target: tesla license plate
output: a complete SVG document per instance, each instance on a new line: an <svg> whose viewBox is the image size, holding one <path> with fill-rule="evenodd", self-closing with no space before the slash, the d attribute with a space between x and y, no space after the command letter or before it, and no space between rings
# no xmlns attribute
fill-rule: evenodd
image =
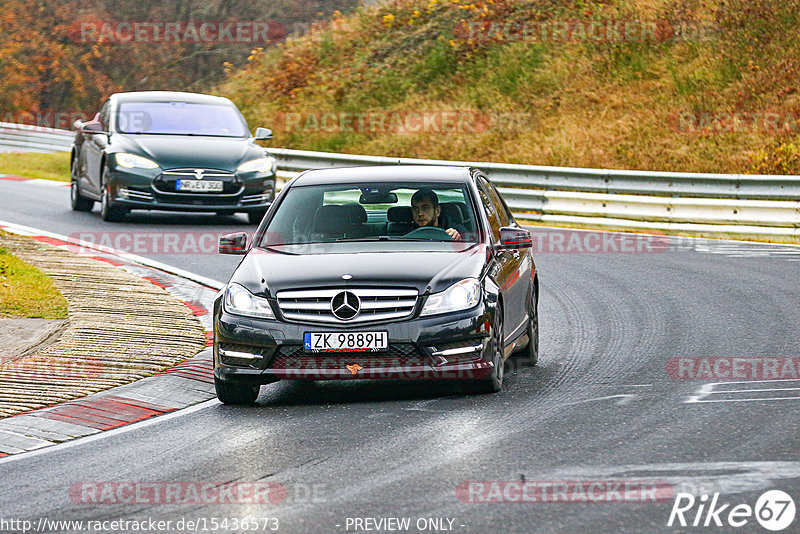
<svg viewBox="0 0 800 534"><path fill-rule="evenodd" d="M223 191L223 182L218 180L176 180L176 190L180 191L203 192L219 192Z"/></svg>
<svg viewBox="0 0 800 534"><path fill-rule="evenodd" d="M304 351L319 352L373 351L383 350L388 347L388 331L379 331L375 332L322 333L304 333Z"/></svg>

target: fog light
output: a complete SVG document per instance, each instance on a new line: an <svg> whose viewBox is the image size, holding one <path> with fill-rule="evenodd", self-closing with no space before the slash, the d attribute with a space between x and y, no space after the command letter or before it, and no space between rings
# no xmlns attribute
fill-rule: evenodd
<svg viewBox="0 0 800 534"><path fill-rule="evenodd" d="M227 349L220 346L218 349L220 359L223 364L247 366L252 365L263 360L263 355L257 352L251 352L251 350L257 350L254 346L253 348L245 347L236 347L237 350Z"/></svg>

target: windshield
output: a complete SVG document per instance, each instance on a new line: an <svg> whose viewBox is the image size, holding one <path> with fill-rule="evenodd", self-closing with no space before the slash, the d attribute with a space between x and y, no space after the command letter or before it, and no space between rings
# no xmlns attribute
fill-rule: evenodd
<svg viewBox="0 0 800 534"><path fill-rule="evenodd" d="M292 187L287 193L267 227L259 246L366 241L421 241L440 242L447 241L474 242L478 240L476 217L465 185L417 182L397 184L372 184L366 183Z"/></svg>
<svg viewBox="0 0 800 534"><path fill-rule="evenodd" d="M201 104L176 101L174 102L125 102L120 104L116 118L117 131L121 133L190 135L233 137L248 137L249 133L246 123L241 115L233 105Z"/></svg>

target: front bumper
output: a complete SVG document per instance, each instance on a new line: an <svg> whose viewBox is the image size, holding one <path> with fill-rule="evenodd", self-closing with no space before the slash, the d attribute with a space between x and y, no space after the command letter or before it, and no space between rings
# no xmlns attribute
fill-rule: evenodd
<svg viewBox="0 0 800 534"><path fill-rule="evenodd" d="M235 174L236 186L230 193L200 193L168 192L154 186L154 180L162 170L128 169L117 167L111 171L109 181L113 206L117 208L142 210L195 212L200 211L227 212L263 212L268 209L275 197L275 174L267 173Z"/></svg>
<svg viewBox="0 0 800 534"><path fill-rule="evenodd" d="M417 318L396 322L367 325L333 327L329 325L289 323L236 316L226 312L218 306L215 313L213 353L215 378L229 382L264 384L283 379L479 379L490 375L493 365L488 350L494 308L482 304L473 310L430 317ZM388 349L380 352L306 352L302 346L305 332L345 332L349 331L388 331Z"/></svg>

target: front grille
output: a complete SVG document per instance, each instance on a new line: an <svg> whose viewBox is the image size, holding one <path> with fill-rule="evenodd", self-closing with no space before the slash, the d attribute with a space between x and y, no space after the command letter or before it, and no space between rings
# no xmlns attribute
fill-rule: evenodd
<svg viewBox="0 0 800 534"><path fill-rule="evenodd" d="M158 193L172 195L191 195L202 196L237 195L241 193L243 185L233 172L223 170L211 169L183 168L185 169L175 169L165 170L154 179L153 186ZM221 180L223 183L223 191L219 192L196 192L178 191L176 188L176 182L181 179L186 180ZM202 178L194 171L202 171Z"/></svg>
<svg viewBox="0 0 800 534"><path fill-rule="evenodd" d="M278 305L285 319L306 322L312 322L346 324L399 319L410 316L413 312L417 300L418 292L414 289L390 289L368 288L348 289L292 290L277 292ZM339 319L333 314L332 299L345 290L356 295L360 301L359 312L353 318L346 320Z"/></svg>
<svg viewBox="0 0 800 534"><path fill-rule="evenodd" d="M305 352L303 346L283 346L277 352L270 365L273 369L300 369L304 370L345 369L347 365L358 364L365 369L374 368L405 367L427 365L430 358L426 357L412 344L390 344L386 351L376 352L339 352L313 353Z"/></svg>
<svg viewBox="0 0 800 534"><path fill-rule="evenodd" d="M175 177L178 179L184 178L185 179L197 179L197 171L202 171L202 177L205 178L221 179L234 177L234 173L228 171L212 169L200 169L188 168L186 169L175 169L165 170L162 174L162 176L169 177Z"/></svg>
<svg viewBox="0 0 800 534"><path fill-rule="evenodd" d="M423 355L412 343L390 343L386 350L373 352L321 352L317 353L311 352L306 352L302 345L285 345L280 347L276 353L276 357L292 357L300 355L313 355L317 357L333 357L338 358L351 357L355 355L365 356L365 354L383 357L419 357Z"/></svg>

